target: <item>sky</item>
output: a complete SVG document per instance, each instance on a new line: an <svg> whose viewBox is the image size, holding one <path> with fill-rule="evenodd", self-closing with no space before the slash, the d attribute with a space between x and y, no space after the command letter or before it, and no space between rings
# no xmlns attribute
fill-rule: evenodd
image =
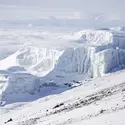
<svg viewBox="0 0 125 125"><path fill-rule="evenodd" d="M78 19L93 20L99 21L102 20L105 22L110 22L115 21L124 22L125 20L125 13L124 15L125 9L125 0L0 0L0 20L36 20L44 18L48 18L52 16L56 17L57 18Z"/></svg>

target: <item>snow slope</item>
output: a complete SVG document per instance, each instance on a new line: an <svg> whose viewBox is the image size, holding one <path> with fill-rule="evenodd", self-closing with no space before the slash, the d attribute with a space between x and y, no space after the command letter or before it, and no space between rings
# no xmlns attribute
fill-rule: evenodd
<svg viewBox="0 0 125 125"><path fill-rule="evenodd" d="M0 124L2 125L6 122L11 118L13 120L7 123L9 125L62 125L79 125L83 124L88 125L94 125L98 124L105 125L124 125L125 121L124 117L125 113L125 79L124 74L125 76L125 71L120 71L122 72L113 73L110 75L101 78L95 79L94 80L76 88L70 90L59 94L53 95L48 96L37 100L33 102L25 104L26 105L21 105L21 103L14 104L1 107Z"/></svg>

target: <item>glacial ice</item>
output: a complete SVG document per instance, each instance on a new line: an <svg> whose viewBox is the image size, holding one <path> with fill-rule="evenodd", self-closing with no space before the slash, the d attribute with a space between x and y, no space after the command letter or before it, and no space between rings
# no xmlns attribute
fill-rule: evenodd
<svg viewBox="0 0 125 125"><path fill-rule="evenodd" d="M33 95L36 93L34 92L39 92L40 90L40 79L35 76L32 75L28 73L15 73L11 74L8 78L7 82L5 84L2 89L1 99L3 102L3 100L7 102L5 103L14 102L18 100L25 99L25 96L29 94L29 95Z"/></svg>
<svg viewBox="0 0 125 125"><path fill-rule="evenodd" d="M18 91L24 93L26 92L30 94L35 93L40 87L40 85L46 82L50 82L50 81L54 83L63 84L67 82L72 82L72 80L83 80L86 78L93 78L103 76L104 74L113 72L125 68L125 33L124 31L104 30L82 30L84 31L77 32L60 37L65 41L67 36L67 47L69 44L69 47L63 48L41 48L31 46L24 46L18 51L16 53L1 61L0 62L0 69L2 70L6 70L13 66L16 67L22 67L26 70L23 71L17 70L13 73L7 78L8 79L2 91L3 91L4 95L8 95L5 93L15 93ZM74 47L71 47L70 44L74 44ZM75 45L78 44L78 46ZM58 37L57 40L58 42ZM36 77L39 76L41 77Z"/></svg>

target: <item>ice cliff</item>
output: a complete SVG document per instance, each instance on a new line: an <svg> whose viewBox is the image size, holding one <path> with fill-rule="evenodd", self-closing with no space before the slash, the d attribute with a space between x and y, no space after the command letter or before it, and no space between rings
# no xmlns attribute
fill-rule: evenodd
<svg viewBox="0 0 125 125"><path fill-rule="evenodd" d="M109 31L97 30L82 30L84 31L77 32L63 36L62 35L63 40L67 38L67 44L69 44L69 48L66 48L68 47L62 49L58 48L54 49L46 48L39 48L30 46L26 46L22 47L19 51L5 59L0 62L0 69L5 71L9 68L16 66L23 67L26 71L18 71L17 69L15 73L11 72L7 79L8 79L4 87L3 86L4 93L12 93L14 89L18 88L19 87L20 88L15 91L20 91L24 93L26 92L30 94L34 93L36 91L41 87L39 86L45 82L53 82L62 84L65 82L75 80L84 80L85 77L90 78L103 76L104 74L119 70L125 68L125 32L123 31L115 31L107 30ZM70 43L74 45L74 47L70 47ZM43 77L38 77L32 76L34 75L38 76L42 76ZM31 73L32 75L30 75L25 72Z"/></svg>

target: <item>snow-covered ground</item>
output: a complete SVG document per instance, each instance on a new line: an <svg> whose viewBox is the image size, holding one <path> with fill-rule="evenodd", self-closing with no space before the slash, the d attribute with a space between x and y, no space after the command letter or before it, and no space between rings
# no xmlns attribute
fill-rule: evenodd
<svg viewBox="0 0 125 125"><path fill-rule="evenodd" d="M88 125L95 124L110 125L116 125L125 123L124 118L119 115L125 113L124 97L125 79L124 77L125 71L114 73L112 72L118 71L125 68L125 31L120 29L112 28L113 29L101 30L96 30L68 31L56 31L52 32L39 29L0 29L0 69L0 125L4 124L8 119L10 122L6 124L19 125L32 125L36 124L43 125L66 125L70 124L77 125L85 124ZM114 120L118 115L118 118Z"/></svg>
<svg viewBox="0 0 125 125"><path fill-rule="evenodd" d="M64 125L68 125L70 124L75 125L79 125L83 124L88 125L94 125L98 124L105 125L124 125L125 121L124 117L125 113L125 79L124 74L125 76L125 71L120 71L122 72L113 73L110 75L106 76L102 78L97 78L90 82L88 82L78 87L59 94L52 95L42 98L30 103L18 103L7 105L3 107L1 107L1 125L2 125L10 119L12 118L12 121L11 121L6 124L11 125Z"/></svg>

